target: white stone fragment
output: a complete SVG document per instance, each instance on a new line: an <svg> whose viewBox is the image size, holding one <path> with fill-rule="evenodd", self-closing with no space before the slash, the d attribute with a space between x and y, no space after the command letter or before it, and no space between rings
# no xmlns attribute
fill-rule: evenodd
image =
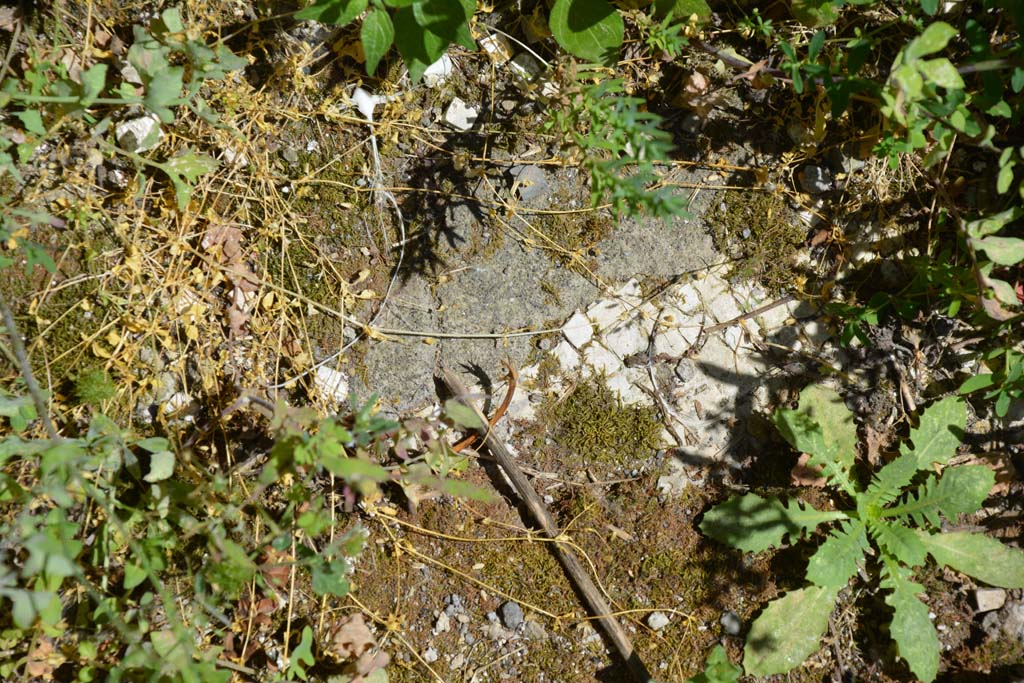
<svg viewBox="0 0 1024 683"><path fill-rule="evenodd" d="M644 350L648 347L649 339L638 319L633 318L610 329L603 334L602 343L609 349L621 357L629 356Z"/></svg>
<svg viewBox="0 0 1024 683"><path fill-rule="evenodd" d="M449 105L445 113L445 122L454 129L464 132L470 130L475 124L478 116L478 112L476 108L468 106L462 99L455 97Z"/></svg>
<svg viewBox="0 0 1024 683"><path fill-rule="evenodd" d="M512 56L512 47L510 41L500 34L491 34L480 40L479 44L493 61L499 64L503 64L509 60Z"/></svg>
<svg viewBox="0 0 1024 683"><path fill-rule="evenodd" d="M593 338L593 328L589 319L581 311L576 311L562 327L562 332L568 342L577 349L579 349Z"/></svg>
<svg viewBox="0 0 1024 683"><path fill-rule="evenodd" d="M323 397L337 403L341 403L347 398L349 389L348 381L345 374L327 366L321 366L317 369L314 379L314 384Z"/></svg>
<svg viewBox="0 0 1024 683"><path fill-rule="evenodd" d="M699 334L700 324L696 324L671 328L660 333L655 339L655 355L664 355L675 358L679 358L687 353L695 342Z"/></svg>
<svg viewBox="0 0 1024 683"><path fill-rule="evenodd" d="M250 163L244 152L239 151L232 147L224 148L223 155L224 160L230 165L239 169L245 168Z"/></svg>
<svg viewBox="0 0 1024 683"><path fill-rule="evenodd" d="M156 114L150 113L143 116L119 122L115 128L115 139L120 146L127 151L135 153L141 153L153 149L160 143L164 136L159 118Z"/></svg>
<svg viewBox="0 0 1024 683"><path fill-rule="evenodd" d="M590 370L592 374L599 374L603 373L607 376L612 376L618 372L623 368L623 364L620 358L600 344L592 343L585 348L583 352L583 358L585 365L585 370Z"/></svg>
<svg viewBox="0 0 1024 683"><path fill-rule="evenodd" d="M443 54L439 59L425 69L422 76L423 81L426 86L430 88L435 88L441 85L451 76L454 71L454 62L448 54Z"/></svg>
<svg viewBox="0 0 1024 683"><path fill-rule="evenodd" d="M551 354L558 360L560 365L563 370L574 370L579 367L581 362L579 353L568 341L563 340L551 350Z"/></svg>
<svg viewBox="0 0 1024 683"><path fill-rule="evenodd" d="M742 340L742 329L736 324L725 329L723 333L724 340L727 346L734 351L738 351Z"/></svg>
<svg viewBox="0 0 1024 683"><path fill-rule="evenodd" d="M621 372L607 378L606 385L620 400L625 405L633 405L641 403L650 404L651 400L648 395L638 388L625 373Z"/></svg>
<svg viewBox="0 0 1024 683"><path fill-rule="evenodd" d="M670 622L669 617L661 611L656 611L649 614L647 618L647 624L653 631L658 631L666 627Z"/></svg>
<svg viewBox="0 0 1024 683"><path fill-rule="evenodd" d="M979 588L974 591L975 602L979 613L992 611L1000 609L1005 604L1006 598L1006 591L999 588Z"/></svg>
<svg viewBox="0 0 1024 683"><path fill-rule="evenodd" d="M640 305L641 297L641 289L638 281L634 278L626 282L620 289L615 292L616 297L620 298L628 304L635 306Z"/></svg>
<svg viewBox="0 0 1024 683"><path fill-rule="evenodd" d="M587 317L597 326L598 330L605 330L613 327L626 312L626 308L623 303L614 299L602 299L588 306L586 313Z"/></svg>

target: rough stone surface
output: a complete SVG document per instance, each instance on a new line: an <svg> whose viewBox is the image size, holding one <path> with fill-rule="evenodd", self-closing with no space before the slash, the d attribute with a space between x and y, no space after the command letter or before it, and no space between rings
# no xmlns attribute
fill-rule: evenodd
<svg viewBox="0 0 1024 683"><path fill-rule="evenodd" d="M521 200L531 202L545 197L549 191L549 187L546 174L540 167L531 165L514 165L508 171L512 184Z"/></svg>
<svg viewBox="0 0 1024 683"><path fill-rule="evenodd" d="M740 632L742 627L742 623L738 616L733 611L725 611L720 618L720 622L726 634L734 636L738 635Z"/></svg>
<svg viewBox="0 0 1024 683"><path fill-rule="evenodd" d="M591 340L593 336L593 328L589 319L582 313L577 310L562 327L562 332L565 338L571 345L577 349L581 348Z"/></svg>
<svg viewBox="0 0 1024 683"><path fill-rule="evenodd" d="M119 146L130 152L141 153L154 149L162 140L164 136L159 118L154 114L150 113L143 116L123 121L115 125L115 138Z"/></svg>
<svg viewBox="0 0 1024 683"><path fill-rule="evenodd" d="M348 396L349 392L349 385L348 380L345 374L326 365L318 367L314 379L314 383L317 389L325 399L339 405L344 402Z"/></svg>
<svg viewBox="0 0 1024 683"><path fill-rule="evenodd" d="M798 173L798 180L802 190L810 194L818 194L830 191L833 187L833 180L831 171L827 167L809 165L802 168Z"/></svg>
<svg viewBox="0 0 1024 683"><path fill-rule="evenodd" d="M1006 600L1006 591L999 588L979 588L974 591L975 602L978 612L988 612L1000 609L1004 604Z"/></svg>
<svg viewBox="0 0 1024 683"><path fill-rule="evenodd" d="M478 110L474 107L467 105L461 98L455 97L451 102L445 112L444 119L445 123L456 130L463 132L471 130L475 124L478 117Z"/></svg>

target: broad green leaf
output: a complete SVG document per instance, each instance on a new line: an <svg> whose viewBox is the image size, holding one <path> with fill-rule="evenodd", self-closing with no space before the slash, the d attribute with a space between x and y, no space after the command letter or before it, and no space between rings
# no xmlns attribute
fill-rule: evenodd
<svg viewBox="0 0 1024 683"><path fill-rule="evenodd" d="M163 450L151 455L149 471L143 478L146 482L153 483L159 482L167 479L171 477L174 471L175 463L175 457L174 453L168 450Z"/></svg>
<svg viewBox="0 0 1024 683"><path fill-rule="evenodd" d="M549 26L558 44L573 55L590 62L605 64L612 64L618 59L618 51L624 39L624 22L617 10L605 0L556 0L549 17Z"/></svg>
<svg viewBox="0 0 1024 683"><path fill-rule="evenodd" d="M707 0L655 0L654 5L655 13L659 18L667 16L671 12L675 20L679 22L687 22L691 16L696 15L699 21L703 22L708 21L711 17L711 10L706 1Z"/></svg>
<svg viewBox="0 0 1024 683"><path fill-rule="evenodd" d="M124 589L129 591L140 585L144 581L148 578L146 570L138 565L132 564L126 564L124 568L124 574L123 585Z"/></svg>
<svg viewBox="0 0 1024 683"><path fill-rule="evenodd" d="M838 18L838 11L835 3L830 0L792 0L792 12L794 17L805 26L814 27L833 24Z"/></svg>
<svg viewBox="0 0 1024 683"><path fill-rule="evenodd" d="M151 453L155 453L161 451L169 449L169 441L163 437L151 437L139 440L135 444L139 447Z"/></svg>
<svg viewBox="0 0 1024 683"><path fill-rule="evenodd" d="M351 563L343 558L322 562L315 562L311 568L312 588L316 594L322 596L327 594L343 597L348 594L350 587L348 576L352 569Z"/></svg>
<svg viewBox="0 0 1024 683"><path fill-rule="evenodd" d="M716 645L706 659L705 670L695 676L688 679L685 683L736 683L743 670L729 661L727 653L723 645Z"/></svg>
<svg viewBox="0 0 1024 683"><path fill-rule="evenodd" d="M785 504L775 497L765 498L752 493L732 498L728 501L713 508L706 513L700 527L703 533L723 543L747 552L759 552L778 545L788 536L797 537L821 523L847 519L847 514L840 512L823 512L810 507L805 508L802 502L794 499Z"/></svg>
<svg viewBox="0 0 1024 683"><path fill-rule="evenodd" d="M925 60L918 63L918 68L924 77L934 85L948 89L963 89L965 84L962 78L953 64L946 58L934 58L936 59Z"/></svg>
<svg viewBox="0 0 1024 683"><path fill-rule="evenodd" d="M45 136L47 132L39 110L32 109L18 112L14 114L22 123L26 131L35 135L41 136Z"/></svg>
<svg viewBox="0 0 1024 683"><path fill-rule="evenodd" d="M163 123L172 123L175 117L169 108L185 102L181 96L183 87L184 67L169 67L153 77L146 85L146 93L143 101L147 109L158 115Z"/></svg>
<svg viewBox="0 0 1024 683"><path fill-rule="evenodd" d="M986 373L973 376L967 379L961 386L959 390L961 394L966 394L990 387L996 382L992 373Z"/></svg>
<svg viewBox="0 0 1024 683"><path fill-rule="evenodd" d="M174 186L179 210L184 210L191 198L192 190L192 185L199 177L216 169L218 165L217 160L209 156L189 151L183 154L173 157L159 166L169 175Z"/></svg>
<svg viewBox="0 0 1024 683"><path fill-rule="evenodd" d="M972 240L975 249L984 251L991 260L999 265L1010 266L1024 261L1024 239L1007 237L991 236Z"/></svg>
<svg viewBox="0 0 1024 683"><path fill-rule="evenodd" d="M82 94L80 98L80 105L84 107L90 106L101 93L105 85L108 65L103 63L98 63L87 70L81 73Z"/></svg>
<svg viewBox="0 0 1024 683"><path fill-rule="evenodd" d="M161 12L160 19L161 26L154 26L153 28L155 33L182 33L186 30L180 15L180 10L176 8L170 8Z"/></svg>
<svg viewBox="0 0 1024 683"><path fill-rule="evenodd" d="M937 563L944 565L994 586L1006 588L1024 588L1024 551L1007 546L999 541L980 534L965 532L937 533L932 534L919 529L918 536Z"/></svg>
<svg viewBox="0 0 1024 683"><path fill-rule="evenodd" d="M367 480L375 482L387 481L390 477L388 471L380 465L357 457L343 457L339 458L331 458L329 462L325 459L324 466L332 473L350 483Z"/></svg>
<svg viewBox="0 0 1024 683"><path fill-rule="evenodd" d="M913 493L908 494L907 500L903 503L885 511L883 517L909 516L920 526L924 526L926 522L936 527L941 525L940 513L951 521L955 521L960 513L973 513L979 509L994 484L995 476L992 470L982 465L954 467L947 469L936 484L936 477L931 477L923 483L918 490L916 498Z"/></svg>
<svg viewBox="0 0 1024 683"><path fill-rule="evenodd" d="M338 26L344 26L348 24L361 14L368 5L368 0L319 0L312 5L297 12L294 16L296 20L312 20L327 24L332 24Z"/></svg>
<svg viewBox="0 0 1024 683"><path fill-rule="evenodd" d="M487 425L483 422L474 410L457 399L446 399L445 406L445 415L459 425L471 429L485 429Z"/></svg>
<svg viewBox="0 0 1024 683"><path fill-rule="evenodd" d="M929 608L916 596L924 592L923 587L911 580L909 571L890 562L885 562L881 586L891 591L884 600L894 611L890 633L897 646L898 655L905 660L913 673L920 679L926 683L933 681L937 673L939 661L940 646L936 630L929 617Z"/></svg>
<svg viewBox="0 0 1024 683"><path fill-rule="evenodd" d="M395 35L394 27L387 12L379 9L373 9L364 20L361 29L361 38L365 59L365 65L367 73L372 76L375 72L378 65L393 43Z"/></svg>
<svg viewBox="0 0 1024 683"><path fill-rule="evenodd" d="M427 67L434 63L448 48L450 41L423 29L419 26L412 7L402 7L396 11L392 17L394 32L394 43L402 57L409 71L410 78L414 83L419 81Z"/></svg>
<svg viewBox="0 0 1024 683"><path fill-rule="evenodd" d="M904 52L904 60L909 63L922 57L942 50L959 31L944 21L931 24L916 38L908 44Z"/></svg>
<svg viewBox="0 0 1024 683"><path fill-rule="evenodd" d="M993 215L988 216L965 223L965 228L969 236L973 238L978 238L993 234L1004 228L1008 224L1024 216L1024 207L1018 206L1012 206L1011 208Z"/></svg>
<svg viewBox="0 0 1024 683"><path fill-rule="evenodd" d="M852 495L855 488L849 476L856 454L857 436L852 414L835 391L819 385L810 385L801 392L799 404L795 410L780 409L775 412L774 421L782 436L795 448L810 455L809 465L822 467L826 476L837 479L833 482Z"/></svg>
<svg viewBox="0 0 1024 683"><path fill-rule="evenodd" d="M883 551L903 564L913 567L923 565L927 554L926 548L914 531L896 522L887 522L880 520L867 520L868 530Z"/></svg>
<svg viewBox="0 0 1024 683"><path fill-rule="evenodd" d="M12 619L15 625L22 629L29 629L39 617L44 623L55 624L60 618L61 603L57 594L49 591L34 591L19 589L4 589L0 594L5 594L12 602ZM56 610L57 619L46 618Z"/></svg>
<svg viewBox="0 0 1024 683"><path fill-rule="evenodd" d="M812 586L790 592L781 598L772 601L753 623L747 636L743 665L747 675L764 676L787 672L799 665L819 648L820 639L827 629L829 617L834 607L837 591L831 588Z"/></svg>
<svg viewBox="0 0 1024 683"><path fill-rule="evenodd" d="M859 520L851 520L843 523L841 528L832 532L827 540L823 543L809 560L806 578L817 586L839 589L845 587L851 577L855 575L864 557L865 552L870 548L864 523Z"/></svg>
<svg viewBox="0 0 1024 683"><path fill-rule="evenodd" d="M935 463L945 464L956 453L966 424L966 409L962 399L955 396L948 396L928 407L921 416L919 427L911 430L910 439L913 445L912 451L905 443L900 450L904 455L912 453L917 460L918 469L929 469Z"/></svg>

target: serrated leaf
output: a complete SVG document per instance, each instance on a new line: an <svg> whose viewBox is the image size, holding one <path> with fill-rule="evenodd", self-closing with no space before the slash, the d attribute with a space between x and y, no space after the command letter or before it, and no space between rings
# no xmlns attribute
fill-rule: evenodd
<svg viewBox="0 0 1024 683"><path fill-rule="evenodd" d="M175 463L175 457L174 453L168 450L163 450L152 454L148 473L142 478L147 482L154 483L168 479L173 475Z"/></svg>
<svg viewBox="0 0 1024 683"><path fill-rule="evenodd" d="M916 38L909 43L904 51L904 62L914 61L922 57L942 50L958 32L955 28L945 22L936 22L931 24Z"/></svg>
<svg viewBox="0 0 1024 683"><path fill-rule="evenodd" d="M787 672L799 665L819 649L820 639L827 629L829 617L833 609L837 593L834 589L816 586L812 586L790 592L769 604L759 617L752 624L746 640L743 665L747 675L764 676Z"/></svg>
<svg viewBox="0 0 1024 683"><path fill-rule="evenodd" d="M367 73L372 76L375 72L379 63L394 42L395 32L390 16L385 11L378 9L373 9L364 20L361 29L361 38L365 59L365 65Z"/></svg>
<svg viewBox="0 0 1024 683"><path fill-rule="evenodd" d="M914 531L896 522L887 522L880 520L868 520L867 524L870 534L884 551L901 563L913 567L919 566L924 563L927 553L925 546Z"/></svg>
<svg viewBox="0 0 1024 683"><path fill-rule="evenodd" d="M897 646L898 655L905 660L913 673L920 679L926 683L933 681L938 671L940 647L936 630L929 617L929 607L916 596L924 592L923 587L911 580L909 571L890 562L884 562L881 586L891 591L884 600L894 611L890 633Z"/></svg>
<svg viewBox="0 0 1024 683"><path fill-rule="evenodd" d="M810 455L809 465L821 467L826 476L836 479L835 483L852 495L855 487L849 476L856 454L856 429L852 414L835 391L819 385L810 385L801 392L799 404L795 410L779 409L774 416L774 421L782 436L795 448Z"/></svg>
<svg viewBox="0 0 1024 683"><path fill-rule="evenodd" d="M917 466L919 470L930 469L934 463L944 464L954 455L961 441L966 422L966 408L962 399L956 396L948 396L928 407L921 416L919 427L910 431L910 440L914 446L912 450L904 443L900 449L903 454L913 454L917 461Z"/></svg>
<svg viewBox="0 0 1024 683"><path fill-rule="evenodd" d="M975 248L984 251L991 260L999 265L1010 266L1024 261L1024 239L998 236L990 236L971 240Z"/></svg>
<svg viewBox="0 0 1024 683"><path fill-rule="evenodd" d="M859 520L850 520L842 524L841 528L832 532L827 540L823 543L809 560L806 578L817 586L840 589L846 586L850 578L856 574L866 551L870 548L864 523Z"/></svg>
<svg viewBox="0 0 1024 683"><path fill-rule="evenodd" d="M299 11L293 16L299 20L312 20L327 24L342 26L347 25L363 12L368 5L368 0L318 0L314 4Z"/></svg>
<svg viewBox="0 0 1024 683"><path fill-rule="evenodd" d="M1024 588L1024 551L1007 546L999 541L980 534L965 532L940 533L930 534L923 530L918 530L918 536L928 552L938 563L994 586L1006 588Z"/></svg>
<svg viewBox="0 0 1024 683"><path fill-rule="evenodd" d="M847 514L840 512L823 512L810 507L805 508L802 502L794 499L785 504L775 497L765 499L753 493L733 497L728 501L713 508L706 513L700 527L703 533L723 543L747 552L759 552L778 545L788 536L798 537L821 523L847 519Z"/></svg>
<svg viewBox="0 0 1024 683"><path fill-rule="evenodd" d="M906 502L884 511L883 517L910 516L919 526L924 526L926 522L936 527L941 525L940 513L951 521L956 521L959 514L975 512L979 509L995 482L995 476L992 470L982 465L971 465L948 468L936 482L936 477L930 477L919 488L916 495L908 493Z"/></svg>
<svg viewBox="0 0 1024 683"><path fill-rule="evenodd" d="M865 494L858 498L858 509L864 517L870 519L877 518L883 506L895 500L912 480L919 470L918 460L912 452L902 454L879 470L874 476Z"/></svg>
<svg viewBox="0 0 1024 683"><path fill-rule="evenodd" d="M558 44L573 55L590 62L605 64L612 64L618 58L618 51L624 39L624 22L617 10L605 0L556 0L549 16L549 26Z"/></svg>
<svg viewBox="0 0 1024 683"><path fill-rule="evenodd" d="M328 562L317 562L312 565L311 570L312 588L316 594L322 596L328 594L343 597L349 593L350 585L347 577L353 567L346 559L335 559Z"/></svg>

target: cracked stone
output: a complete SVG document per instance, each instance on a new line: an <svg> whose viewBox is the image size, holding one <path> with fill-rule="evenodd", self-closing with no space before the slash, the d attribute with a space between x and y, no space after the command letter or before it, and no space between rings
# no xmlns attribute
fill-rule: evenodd
<svg viewBox="0 0 1024 683"><path fill-rule="evenodd" d="M574 370L580 366L581 361L579 352L567 341L563 340L552 349L551 353L558 361L563 370Z"/></svg>
<svg viewBox="0 0 1024 683"><path fill-rule="evenodd" d="M581 311L576 311L562 327L562 332L566 340L575 348L579 349L593 338L593 328L589 319Z"/></svg>
<svg viewBox="0 0 1024 683"><path fill-rule="evenodd" d="M599 344L589 344L583 352L583 360L587 367L591 370L593 374L604 374L607 376L612 376L618 373L623 367L623 363L621 359L613 353Z"/></svg>

